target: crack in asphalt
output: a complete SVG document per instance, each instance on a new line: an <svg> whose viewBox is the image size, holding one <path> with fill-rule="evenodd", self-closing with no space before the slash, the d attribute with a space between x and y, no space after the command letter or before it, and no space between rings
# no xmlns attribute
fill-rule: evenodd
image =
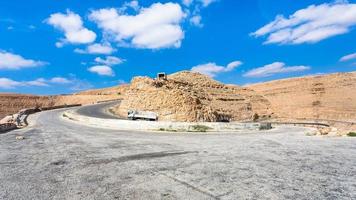
<svg viewBox="0 0 356 200"><path fill-rule="evenodd" d="M179 179L175 177L167 175L168 174L160 173L162 175L167 177L168 178L172 179L172 180L181 184L200 193L210 197L216 200L219 200L220 198L209 192L205 191L204 190L193 185L185 181Z"/></svg>

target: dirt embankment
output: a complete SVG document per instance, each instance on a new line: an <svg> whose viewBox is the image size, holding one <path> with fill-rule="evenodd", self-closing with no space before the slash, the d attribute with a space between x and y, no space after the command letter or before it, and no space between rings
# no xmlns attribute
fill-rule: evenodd
<svg viewBox="0 0 356 200"><path fill-rule="evenodd" d="M121 85L107 88L97 89L89 90L77 93L75 94L78 95L115 95L120 96L124 94L128 89L129 88L129 84L123 84Z"/></svg>
<svg viewBox="0 0 356 200"><path fill-rule="evenodd" d="M159 114L159 119L163 121L186 121L190 122L197 121L213 122L218 121L248 121L259 118L269 118L272 114L269 108L271 104L266 99L252 90L251 89L225 85L214 80L204 75L197 73L185 71L169 75L167 80L157 80L146 77L137 77L133 79L129 88L125 95L123 100L119 107L116 107L113 111L120 115L126 116L128 110L135 110L152 111Z"/></svg>
<svg viewBox="0 0 356 200"><path fill-rule="evenodd" d="M322 119L348 121L356 121L356 72L350 73L342 73L320 76L315 76L287 79L274 81L248 86L247 88L252 89L261 94L270 101L273 109L280 117L296 119L298 118L315 119Z"/></svg>
<svg viewBox="0 0 356 200"><path fill-rule="evenodd" d="M348 73L339 73L327 75L296 78L272 81L248 86L247 88L252 89L261 94L271 102L272 108L282 121L289 120L320 120L325 121L334 126L338 127L339 131L346 133L349 131L356 130L356 72L352 72Z"/></svg>

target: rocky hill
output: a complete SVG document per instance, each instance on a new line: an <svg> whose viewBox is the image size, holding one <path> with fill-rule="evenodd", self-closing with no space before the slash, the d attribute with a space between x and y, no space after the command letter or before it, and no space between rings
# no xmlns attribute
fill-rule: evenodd
<svg viewBox="0 0 356 200"><path fill-rule="evenodd" d="M356 122L356 72L352 72L350 73L340 73L327 75L303 77L272 81L248 86L247 88L254 90L264 96L271 103L273 111L281 118L298 119L320 119L346 121Z"/></svg>
<svg viewBox="0 0 356 200"><path fill-rule="evenodd" d="M222 121L249 121L264 118L269 118L272 114L269 101L249 88L243 88L236 86L228 86L211 79L207 76L197 73L187 71L183 71L168 76L168 80L158 80L145 77L137 77L133 79L129 88L126 93L120 106L115 108L114 112L119 115L126 116L129 110L134 110L151 111L155 112L159 115L159 119L165 121L205 121L209 122Z"/></svg>

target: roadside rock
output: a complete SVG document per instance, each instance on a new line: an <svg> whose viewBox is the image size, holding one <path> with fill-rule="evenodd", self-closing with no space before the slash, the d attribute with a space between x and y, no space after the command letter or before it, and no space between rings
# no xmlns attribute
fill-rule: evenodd
<svg viewBox="0 0 356 200"><path fill-rule="evenodd" d="M23 136L16 136L16 140L24 140L26 138Z"/></svg>

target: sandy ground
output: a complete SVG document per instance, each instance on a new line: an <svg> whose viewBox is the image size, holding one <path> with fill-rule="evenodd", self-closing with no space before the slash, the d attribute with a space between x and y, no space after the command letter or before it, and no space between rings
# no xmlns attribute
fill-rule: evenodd
<svg viewBox="0 0 356 200"><path fill-rule="evenodd" d="M347 137L329 137L305 136L306 128L285 126L266 132L258 132L230 134L209 134L149 133L108 130L78 125L60 118L62 110L55 110L30 116L31 126L25 129L0 134L0 199L152 199L356 199L356 139ZM15 140L17 135L23 135L25 140Z"/></svg>

